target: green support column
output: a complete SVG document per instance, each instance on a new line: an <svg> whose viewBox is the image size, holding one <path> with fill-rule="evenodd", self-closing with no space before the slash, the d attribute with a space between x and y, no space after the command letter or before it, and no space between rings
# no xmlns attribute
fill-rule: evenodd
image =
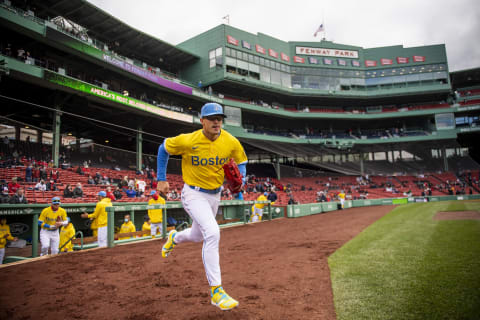
<svg viewBox="0 0 480 320"><path fill-rule="evenodd" d="M444 146L442 149L443 160L444 162L444 171L447 172L448 172L449 169L447 156L446 153L446 149Z"/></svg>
<svg viewBox="0 0 480 320"><path fill-rule="evenodd" d="M60 136L61 117L60 114L60 106L59 108L58 106L56 111L54 111L53 120L52 131L53 135L52 140L53 138L52 145L52 158L54 165L54 167L58 167L59 163L58 162L59 158L60 144L61 143Z"/></svg>
<svg viewBox="0 0 480 320"><path fill-rule="evenodd" d="M360 172L361 176L364 176L364 162L363 155L361 152L360 157Z"/></svg>
<svg viewBox="0 0 480 320"><path fill-rule="evenodd" d="M39 235L39 231L38 224L39 214L37 213L35 214L33 214L32 223L32 258L34 258L38 256L38 249Z"/></svg>
<svg viewBox="0 0 480 320"><path fill-rule="evenodd" d="M275 164L276 166L277 180L280 180L281 179L280 164L280 159L279 155L276 155L276 164Z"/></svg>
<svg viewBox="0 0 480 320"><path fill-rule="evenodd" d="M142 170L142 144L143 140L142 133L142 127L140 126L139 125L137 129L136 146L136 164L137 170Z"/></svg>
<svg viewBox="0 0 480 320"><path fill-rule="evenodd" d="M165 207L162 212L163 215L162 220L162 238L166 238L167 232L167 208Z"/></svg>
<svg viewBox="0 0 480 320"><path fill-rule="evenodd" d="M107 220L107 244L109 248L113 247L115 246L114 241L114 219L115 207L111 206L113 207L108 207L106 208L108 217Z"/></svg>

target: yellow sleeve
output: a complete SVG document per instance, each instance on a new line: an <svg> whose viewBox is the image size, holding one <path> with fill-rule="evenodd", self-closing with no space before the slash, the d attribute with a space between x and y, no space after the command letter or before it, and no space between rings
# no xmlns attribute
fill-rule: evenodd
<svg viewBox="0 0 480 320"><path fill-rule="evenodd" d="M134 224L132 223L131 222L130 232L136 232L136 228Z"/></svg>
<svg viewBox="0 0 480 320"><path fill-rule="evenodd" d="M11 234L10 228L7 224L6 228L7 226L7 235L6 239L11 241L15 239L14 238Z"/></svg>
<svg viewBox="0 0 480 320"><path fill-rule="evenodd" d="M67 215L66 210L62 208L61 215L63 221L66 221L67 219Z"/></svg>
<svg viewBox="0 0 480 320"><path fill-rule="evenodd" d="M91 218L96 219L101 211L101 204L99 203L98 202L93 213L89 214L88 213L88 218L93 219Z"/></svg>
<svg viewBox="0 0 480 320"><path fill-rule="evenodd" d="M44 227L43 226L45 223L46 216L46 212L48 208L44 208L46 209L43 209L40 215L39 220L40 221L42 221L42 223L40 227Z"/></svg>
<svg viewBox="0 0 480 320"><path fill-rule="evenodd" d="M248 160L242 145L240 144L239 140L233 137L234 141L234 146L233 151L231 156L232 156L237 164L240 164L245 162L248 161Z"/></svg>
<svg viewBox="0 0 480 320"><path fill-rule="evenodd" d="M165 141L165 148L167 152L171 155L182 155L191 143L191 139L188 139L189 134L182 134L180 135L175 137L167 138Z"/></svg>

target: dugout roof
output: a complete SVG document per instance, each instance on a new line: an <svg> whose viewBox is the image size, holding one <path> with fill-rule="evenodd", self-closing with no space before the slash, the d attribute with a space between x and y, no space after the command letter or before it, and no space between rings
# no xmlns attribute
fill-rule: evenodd
<svg viewBox="0 0 480 320"><path fill-rule="evenodd" d="M177 71L181 68L199 59L199 57L177 47L145 33L130 26L85 0L32 0L27 2L29 7L38 16L44 19L51 19L58 16L62 16L80 25L88 30L88 34L93 38L97 39L111 46L113 50L121 54L173 72ZM24 8L25 2L20 0L12 0L14 4ZM118 46L114 45L118 42Z"/></svg>

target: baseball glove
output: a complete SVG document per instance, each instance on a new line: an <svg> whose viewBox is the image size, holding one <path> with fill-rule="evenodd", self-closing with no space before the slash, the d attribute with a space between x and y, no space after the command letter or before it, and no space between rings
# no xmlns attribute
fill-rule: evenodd
<svg viewBox="0 0 480 320"><path fill-rule="evenodd" d="M229 162L223 165L224 172L226 183L227 181L227 186L230 191L235 194L240 192L243 183L242 180L242 175L239 170L237 165L233 158L231 158Z"/></svg>

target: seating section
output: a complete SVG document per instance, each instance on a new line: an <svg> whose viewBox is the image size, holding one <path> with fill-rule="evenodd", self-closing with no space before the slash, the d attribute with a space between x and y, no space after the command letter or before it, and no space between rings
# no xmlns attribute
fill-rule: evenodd
<svg viewBox="0 0 480 320"><path fill-rule="evenodd" d="M430 195L439 196L451 194L480 193L479 184L479 170L465 172L460 177L450 172L437 174L428 174L420 176L371 176L367 178L353 175L294 178L285 178L278 180L274 178L256 177L249 178L244 196L244 200L254 200L262 193L269 190L274 186L278 197L276 205L286 205L291 197L298 203L312 203L317 202L317 192L323 191L329 201L336 200L338 194L343 190L347 196L347 200L404 197L410 194L414 196ZM116 170L101 168L90 168L82 175L76 172L76 168L64 169L54 169L59 171L59 178L57 182L58 191L40 191L34 190L36 182L24 182L26 166L18 166L10 168L0 168L0 181L5 187L15 176L24 190L29 203L49 203L52 197L57 196L61 197L63 203L74 203L97 202L97 192L106 189L107 185L100 185L88 184L88 174L95 175L98 171L100 175L109 177L112 182L111 189L114 190L118 182L126 176L130 179L144 180L147 184L144 197L128 198L125 193L119 202L147 202L149 193L152 189L152 179L147 178L147 174L137 174L131 170ZM81 183L83 187L83 198L64 198L63 193L67 183L74 187L77 183ZM182 176L175 174L166 174L171 190L176 190L179 195L183 186ZM226 192L222 196L223 200L232 199L232 195ZM47 171L49 177L52 170L50 167ZM168 198L168 200L180 200Z"/></svg>

